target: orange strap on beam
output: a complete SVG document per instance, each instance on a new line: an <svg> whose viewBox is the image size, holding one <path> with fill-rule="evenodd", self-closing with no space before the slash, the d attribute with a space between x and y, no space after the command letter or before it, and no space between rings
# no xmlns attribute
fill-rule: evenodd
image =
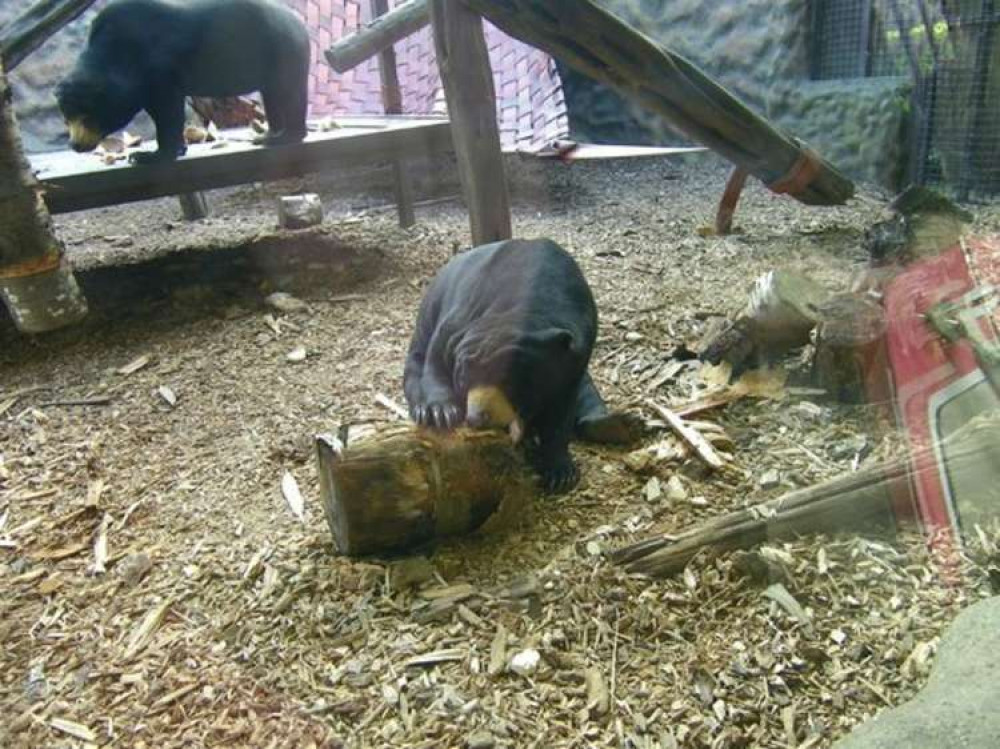
<svg viewBox="0 0 1000 749"><path fill-rule="evenodd" d="M812 150L803 146L800 151L799 157L785 176L767 185L770 190L777 194L788 194L794 197L802 193L812 182L822 169L822 163L820 157Z"/></svg>
<svg viewBox="0 0 1000 749"><path fill-rule="evenodd" d="M9 279L24 278L55 270L60 266L62 255L58 250L50 250L40 257L31 259L5 268L0 268L0 281Z"/></svg>

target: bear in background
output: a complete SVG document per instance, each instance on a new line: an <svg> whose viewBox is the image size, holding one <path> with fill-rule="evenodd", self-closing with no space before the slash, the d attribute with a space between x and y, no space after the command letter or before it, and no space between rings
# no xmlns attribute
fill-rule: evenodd
<svg viewBox="0 0 1000 749"><path fill-rule="evenodd" d="M450 430L464 422L475 428L508 428L514 441L524 441L530 459L547 492L564 492L575 486L580 476L568 450L571 437L623 445L635 440L642 428L641 419L625 414L610 414L587 371L597 332L597 311L592 293L577 263L563 248L548 239L504 241L481 246L452 258L432 281L421 303L404 370L404 389L412 418L420 425Z"/></svg>
<svg viewBox="0 0 1000 749"><path fill-rule="evenodd" d="M68 126L71 146L76 151L92 151L104 137L126 126L139 111L146 110L156 126L157 151L132 154L137 163L171 161L184 154L185 97L228 97L260 91L269 127L264 146L300 142L306 135L306 123L310 53L308 33L302 20L290 9L272 0L113 0L94 18L87 43L72 72L57 86L56 98Z"/></svg>

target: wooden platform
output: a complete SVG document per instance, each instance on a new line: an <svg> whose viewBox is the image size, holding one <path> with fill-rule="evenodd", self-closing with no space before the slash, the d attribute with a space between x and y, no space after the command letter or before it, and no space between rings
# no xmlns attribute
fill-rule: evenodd
<svg viewBox="0 0 1000 749"><path fill-rule="evenodd" d="M329 131L312 133L300 144L264 148L252 144L253 133L249 130L227 130L221 143L191 145L183 158L169 164L136 166L124 161L107 166L93 153L78 154L69 150L30 156L32 168L46 190L45 199L50 213L61 213L175 195L228 186L293 177L350 164L368 163L449 151L453 149L448 118L443 117L399 115L371 117L338 117L333 120L340 127Z"/></svg>

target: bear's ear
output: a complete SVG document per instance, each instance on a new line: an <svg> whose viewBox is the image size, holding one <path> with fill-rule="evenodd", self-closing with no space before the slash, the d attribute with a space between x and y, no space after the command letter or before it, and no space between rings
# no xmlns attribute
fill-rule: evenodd
<svg viewBox="0 0 1000 749"><path fill-rule="evenodd" d="M571 331L561 328L552 328L539 332L537 336L538 341L550 350L562 351L567 352L574 349L575 339Z"/></svg>

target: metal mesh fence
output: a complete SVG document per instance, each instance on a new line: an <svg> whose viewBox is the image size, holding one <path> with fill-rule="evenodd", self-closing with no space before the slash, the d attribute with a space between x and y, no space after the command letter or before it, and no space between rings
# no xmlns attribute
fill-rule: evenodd
<svg viewBox="0 0 1000 749"><path fill-rule="evenodd" d="M905 76L913 80L913 157L911 173L914 181L941 185L952 189L962 198L1000 193L1000 118L996 109L1000 104L1000 36L996 33L1000 18L1000 3L995 0L812 0L812 76L816 79L837 79L879 76Z"/></svg>

